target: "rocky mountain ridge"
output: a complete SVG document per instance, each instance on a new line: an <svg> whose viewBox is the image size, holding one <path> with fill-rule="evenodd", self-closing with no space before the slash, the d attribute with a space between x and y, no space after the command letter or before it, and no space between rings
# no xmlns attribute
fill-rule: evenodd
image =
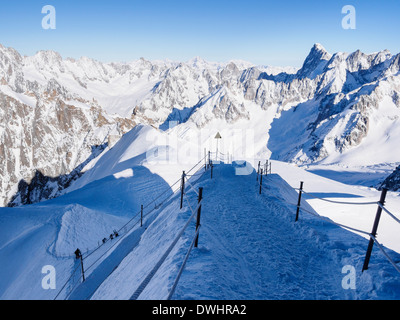
<svg viewBox="0 0 400 320"><path fill-rule="evenodd" d="M271 110L272 116L264 121L270 137L262 145L273 159L303 163L337 161L338 156L349 153L358 148L374 149L374 140L395 141L400 138L397 128L400 114L400 54L393 55L386 50L371 54L359 52L330 54L319 44L315 44L300 69L263 67L240 61L224 63L211 63L197 57L187 62L137 60L129 63L104 63L85 57L78 59L64 59L54 51L41 51L30 57L23 57L15 50L0 45L0 125L1 186L0 203L13 205L36 202L58 194L64 184L77 176L82 164L107 146L108 140L116 140L139 123L149 124L164 130L168 129L170 120L182 127L192 125L199 130L222 125L232 126L241 121L247 121L250 127L261 116L261 112ZM47 192L36 191L35 186L28 187L35 176L41 191L46 188ZM397 154L392 154L392 163L398 160ZM384 126L381 138L378 130ZM386 161L380 158L372 161ZM58 183L60 176L64 182Z"/></svg>

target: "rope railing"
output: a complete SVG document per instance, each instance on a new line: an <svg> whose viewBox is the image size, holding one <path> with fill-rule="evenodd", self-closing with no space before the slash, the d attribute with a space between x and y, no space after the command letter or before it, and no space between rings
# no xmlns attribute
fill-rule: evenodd
<svg viewBox="0 0 400 320"><path fill-rule="evenodd" d="M185 198L192 213L192 215L196 214L196 210L197 212L196 227L196 231L190 246L189 247L184 259L179 270L172 287L169 294L167 298L167 300L171 300L181 276L188 259L193 248L198 246L198 240L200 228L201 227L200 222L201 203L202 201L202 188L199 188L198 199L198 204L197 209L193 210L188 199L186 192L185 193Z"/></svg>
<svg viewBox="0 0 400 320"><path fill-rule="evenodd" d="M197 181L201 179L205 173L206 171L199 172L198 170L198 172L192 175L185 174L186 183L188 183L189 187L187 190L190 189L196 193L198 196L199 194L194 187L193 184L197 183ZM187 177L193 177L197 176L198 174L199 176L195 181L191 183L189 178Z"/></svg>
<svg viewBox="0 0 400 320"><path fill-rule="evenodd" d="M374 241L377 245L381 251L385 256L389 262L393 265L396 270L400 273L400 268L387 253L384 249L382 245L380 244L376 238L376 237L371 234L370 233L370 237L373 238Z"/></svg>
<svg viewBox="0 0 400 320"><path fill-rule="evenodd" d="M193 246L197 246L196 242L198 238L200 226L199 222L200 218L200 211L202 200L202 188L199 189L199 192L196 192L194 186L190 182L187 174L183 171L182 178L181 189L181 193L187 202L189 208L192 213L184 226L175 238L168 248L161 257L157 263L140 284L136 290L131 297L130 300L137 300L143 291L159 269L184 233L190 223L196 214L196 210L197 213L196 231L193 242L190 247L187 253L176 278L173 285L173 290L168 294L168 299L170 299L176 287L184 268ZM188 199L187 192L190 189L194 190L198 197L198 202L197 207L193 210ZM206 158L202 158L193 168L188 171L190 172ZM203 176L205 172L204 172L195 180L194 184ZM190 187L185 189L185 181L186 181ZM196 173L192 175L192 177L198 175Z"/></svg>
<svg viewBox="0 0 400 320"><path fill-rule="evenodd" d="M141 220L141 217L138 217L139 212L122 227L118 230L119 236L113 242L112 239L108 239L103 243L88 254L81 258L83 262L105 245L111 242L111 246L106 249L99 257L87 267L84 269L85 273L92 269L94 265L95 265L113 248L131 232L133 228L137 226ZM58 298L58 297L65 288L68 283L78 270L80 266L79 264L74 270L71 275L65 283L57 294L54 300ZM77 281L84 276L80 275L75 282L72 283L73 287L67 294L65 299L67 299L73 291L81 282ZM173 195L174 195L179 188L174 190L172 194L163 200L161 203L162 204L166 201ZM145 217L152 213L157 208L153 208L142 216ZM132 222L134 218L139 218L132 226L128 227L128 224ZM147 206L142 208L149 208L148 204ZM126 229L122 233L120 231Z"/></svg>
<svg viewBox="0 0 400 320"><path fill-rule="evenodd" d="M56 300L61 293L72 278L75 274L75 272L80 268L80 264L79 266L78 264L74 270L71 275L61 288L53 300Z"/></svg>
<svg viewBox="0 0 400 320"><path fill-rule="evenodd" d="M72 287L66 295L66 299L68 298L78 285L84 281L83 271L87 272L90 270L113 248L123 239L141 222L143 218L149 215L156 210L174 195L182 187L180 186L155 206L151 210L144 214L143 215L144 210L150 207L154 203L167 193L177 184L183 180L181 178L173 183L170 187L160 194L154 199L141 208L136 214L121 227L112 234L118 235L114 238L104 238L100 245L90 250L86 250L87 254L81 254L81 265L76 266L71 275L63 285L53 300L56 300L64 290L73 277L76 276L76 280L71 283ZM83 262L110 242L112 241L112 245L109 247L98 257L87 268L83 269ZM192 171L207 158L204 156L201 160L196 163L188 172ZM81 266L82 270L82 274L78 276L76 274ZM197 182L204 174L204 170L196 181ZM189 182L189 186L196 192L192 185ZM189 176L197 176L197 172ZM79 281L82 277L82 282ZM71 258L76 256L70 256Z"/></svg>
<svg viewBox="0 0 400 320"><path fill-rule="evenodd" d="M232 154L228 153L223 153L219 150L215 151L216 152L209 151L209 155L210 159L212 157L214 161L218 162L222 161L221 162L227 161L228 163L230 162L232 158Z"/></svg>
<svg viewBox="0 0 400 320"><path fill-rule="evenodd" d="M182 236L188 226L196 214L196 213L197 212L192 210L192 214L191 215L181 230L176 236L172 243L170 245L153 268L141 283L131 297L130 300L137 300L140 295L147 286L150 281L154 276L166 259L177 243ZM195 210L197 210L201 205L202 201L199 201L199 202Z"/></svg>
<svg viewBox="0 0 400 320"><path fill-rule="evenodd" d="M390 263L394 266L396 270L400 273L400 268L387 253L384 249L382 245L377 241L376 236L375 236L371 233L342 224L336 222L330 219L323 216L318 215L311 211L304 208L301 208L301 210L313 215L314 216L329 223L333 224L346 229L363 234L372 238L374 242L378 245L378 247ZM288 204L297 207L297 205L286 202ZM381 209L386 209L382 206L383 208Z"/></svg>
<svg viewBox="0 0 400 320"><path fill-rule="evenodd" d="M206 159L207 156L204 156L201 160L197 161L199 162L197 163L190 169L185 173L190 173L195 168Z"/></svg>
<svg viewBox="0 0 400 320"><path fill-rule="evenodd" d="M188 182L189 186L185 191L184 184L180 185L183 186L182 193L185 199L192 214L191 215L184 226L175 238L169 247L162 256L158 262L149 273L146 277L141 283L129 300L137 300L143 291L166 259L181 237L196 214L197 214L196 225L196 231L192 242L187 252L183 262L179 270L171 290L166 300L170 300L175 290L180 278L189 256L192 250L193 246L197 247L197 243L199 234L200 226L200 215L202 200L202 188L199 188L199 192L196 192L194 187L185 174L182 174L182 181ZM193 210L188 198L187 193L189 188L192 188L198 196L198 202L197 207ZM193 184L197 183L197 181L204 175L204 171L197 180Z"/></svg>
<svg viewBox="0 0 400 320"><path fill-rule="evenodd" d="M140 217L130 228L126 230L125 234L119 237L116 241L112 242L112 245L105 250L90 266L85 268L85 273L87 273L91 268L92 270L93 266L100 262L103 257L121 241L132 231L134 227L138 225L141 221ZM71 290L66 298L67 300L73 291L81 282L77 282ZM152 208L151 210L143 215L143 218L147 216L157 209L158 208ZM172 196L168 196L161 204L162 204ZM178 187L173 193L173 196L179 189Z"/></svg>
<svg viewBox="0 0 400 320"><path fill-rule="evenodd" d="M130 230L141 220L139 220L131 227L126 230L127 226L135 219L141 214L141 211L136 212L133 217L121 227L116 231L120 235L121 231L125 230L125 233ZM165 194L173 188L181 179L179 179L170 186L170 187L160 194L154 199L143 206L143 210L147 209L150 205L154 203L154 201L159 199ZM107 242L111 240L109 237L107 240L94 249L91 253L86 255L83 259L84 260L87 258L100 248ZM159 205L163 203L168 199L175 193L173 191L171 195L170 195L165 199L159 203ZM156 205L149 213L153 212L157 207Z"/></svg>
<svg viewBox="0 0 400 320"><path fill-rule="evenodd" d="M188 259L195 243L196 239L199 234L200 229L200 225L199 227L195 233L195 234L187 252L180 268L178 272L177 276L175 280L168 296L166 300L171 300L172 297L175 292L176 288L181 276Z"/></svg>
<svg viewBox="0 0 400 320"><path fill-rule="evenodd" d="M329 200L324 198L318 197L302 189L302 192L308 195L313 198L328 202L337 204L354 205L375 205L379 202L376 201L370 202L349 202L341 201ZM300 189L298 188L294 188L295 190L300 191Z"/></svg>
<svg viewBox="0 0 400 320"><path fill-rule="evenodd" d="M296 188L292 188L298 191L300 191L300 190L304 193L312 197L313 198L332 203L336 204L353 205L377 205L384 211L393 219L398 223L400 224L400 219L398 218L386 208L383 204L378 201L366 202L350 202L338 201L330 200L319 197L316 196L311 193L308 192L303 189Z"/></svg>
<svg viewBox="0 0 400 320"><path fill-rule="evenodd" d="M369 260L372 250L373 243L376 243L380 250L390 263L394 266L396 270L400 273L400 268L390 257L384 249L382 245L377 241L376 237L376 233L378 226L381 213L382 209L386 213L393 219L400 224L400 220L384 206L387 189L382 190L381 198L379 201L367 202L354 202L340 201L330 200L315 196L311 193L307 192L303 189L303 183L302 181L299 188L292 188L295 190L299 191L299 196L297 204L291 203L282 198L278 198L270 194L267 196L275 198L280 202L284 202L289 205L296 207L296 222L298 219L298 215L300 210L301 210L327 222L346 229L363 234L369 237L370 241L364 262L363 271L368 269ZM337 204L352 205L378 205L378 210L376 215L372 232L368 232L346 225L338 223L326 217L322 216L303 207L301 207L301 196L303 192L313 198L331 203ZM260 188L260 193L261 195L262 177L262 168L261 170L261 178L259 182ZM257 181L259 180L257 173Z"/></svg>
<svg viewBox="0 0 400 320"><path fill-rule="evenodd" d="M389 211L386 207L379 202L377 202L378 206L379 206L393 219L397 222L400 223L400 219L398 219L398 218L394 216L394 214Z"/></svg>

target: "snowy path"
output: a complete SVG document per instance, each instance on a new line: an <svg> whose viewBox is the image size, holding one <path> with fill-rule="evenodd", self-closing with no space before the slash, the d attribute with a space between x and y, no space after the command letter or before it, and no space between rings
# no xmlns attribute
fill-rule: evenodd
<svg viewBox="0 0 400 320"><path fill-rule="evenodd" d="M176 291L174 299L341 299L348 298L341 286L342 277L341 266L327 256L312 238L306 238L297 232L293 219L286 206L272 198L268 199L265 188L260 196L254 174L246 176L236 176L232 167L222 166L216 170L212 184L206 188L199 251L194 250ZM273 185L281 179L273 174L266 182ZM271 188L268 192L278 192L277 188Z"/></svg>
<svg viewBox="0 0 400 320"><path fill-rule="evenodd" d="M303 300L399 298L399 280L392 266L375 250L369 272L360 273L368 241L360 236L312 216L302 213L298 222L294 221L295 209L286 203L296 203L297 193L279 175L273 174L264 179L263 193L259 195L255 171L248 175L235 175L235 165L217 165L214 169L214 176L211 181L209 171L196 183L192 183L195 189L204 187L199 247L193 249L172 299L220 300L267 299ZM156 219L150 223L137 244L93 294L92 299L130 299L133 294L164 254L191 214L186 201L183 209L179 210L179 195L177 192L161 210ZM166 299L194 235L194 220L138 298L151 300ZM342 267L352 265L356 271L357 289L347 290L342 287L343 278ZM187 189L188 200L194 208L198 195L192 190ZM312 208L304 201L302 207Z"/></svg>

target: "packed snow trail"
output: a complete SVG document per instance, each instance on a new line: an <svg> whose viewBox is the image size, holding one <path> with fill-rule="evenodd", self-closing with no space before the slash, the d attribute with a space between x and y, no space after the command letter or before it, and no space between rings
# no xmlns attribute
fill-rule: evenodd
<svg viewBox="0 0 400 320"><path fill-rule="evenodd" d="M350 298L341 285L343 275L341 271L342 267L321 249L312 237L306 237L298 232L287 206L274 197L280 197L278 186L285 182L277 175L264 176L264 188L260 196L254 170L251 175L235 175L235 168L227 165L215 166L213 180L205 187L206 193L202 213L202 230L200 236L201 245L198 251L194 251L178 285L174 299L340 299ZM272 193L273 197L267 195Z"/></svg>

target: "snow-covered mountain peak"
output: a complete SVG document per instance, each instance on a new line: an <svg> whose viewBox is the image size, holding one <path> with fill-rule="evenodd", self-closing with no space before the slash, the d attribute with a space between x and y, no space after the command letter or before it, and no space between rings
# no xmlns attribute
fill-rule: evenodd
<svg viewBox="0 0 400 320"><path fill-rule="evenodd" d="M187 64L193 67L198 68L203 68L207 63L204 59L199 56L195 56L187 62Z"/></svg>
<svg viewBox="0 0 400 320"><path fill-rule="evenodd" d="M327 52L323 46L317 43L312 48L310 52L306 58L302 68L298 71L297 76L301 78L307 77L313 79L317 76L322 73L329 60L331 60L332 56L331 54Z"/></svg>
<svg viewBox="0 0 400 320"><path fill-rule="evenodd" d="M280 159L304 162L320 160L336 152L342 153L360 144L368 136L371 125L371 114L382 106L400 106L399 89L399 79L400 55L393 56L386 50L371 54L365 54L358 50L352 53L328 53L322 45L317 43L313 46L300 69L258 66L239 60L232 60L226 63L209 62L197 56L187 62L161 61L150 61L143 58L127 63L105 63L86 57L78 59L62 59L61 55L52 51L41 51L31 57L22 57L12 48L0 47L0 91L4 95L2 108L5 115L13 110L21 116L20 123L50 115L63 120L68 119L69 125L61 129L39 128L51 132L71 127L75 116L80 139L87 130L102 130L102 140L116 130L119 136L134 124L143 123L164 129L168 128L170 120L181 125L183 133L185 127L203 129L237 125L261 128L259 153L267 150ZM7 159L12 162L18 157L24 165L29 162L22 157L26 152L10 151ZM10 106L15 101L33 108L26 112L30 120L25 119L16 109L21 110L19 105ZM279 142L276 148L273 141L278 138L287 131L286 144L290 150L284 150ZM303 124L301 132L297 132L291 123ZM125 122L124 130L117 131L114 126ZM62 167L71 170L71 162L69 158ZM45 115L33 114L35 106L41 106L38 110ZM393 108L390 121L395 121L397 114ZM20 135L7 127L8 135ZM13 182L20 176L19 172L13 172ZM59 140L55 139L49 145L55 147ZM106 124L107 130L97 127ZM32 174L23 174L30 180ZM57 111L46 113L47 108ZM76 146L80 145L80 141L73 141ZM100 143L96 137L91 142ZM72 130L69 138L74 139ZM395 126L388 124L392 131ZM286 130L278 130L282 125Z"/></svg>
<svg viewBox="0 0 400 320"><path fill-rule="evenodd" d="M400 53L393 57L393 58L385 74L386 76L393 75L398 76L400 73Z"/></svg>
<svg viewBox="0 0 400 320"><path fill-rule="evenodd" d="M315 43L312 48L311 51L314 51L323 52L327 54L328 54L327 51L322 44L318 43Z"/></svg>
<svg viewBox="0 0 400 320"><path fill-rule="evenodd" d="M235 59L228 61L228 64L232 62L233 63L241 70L250 69L248 68L257 67L254 64L248 61L236 59Z"/></svg>

